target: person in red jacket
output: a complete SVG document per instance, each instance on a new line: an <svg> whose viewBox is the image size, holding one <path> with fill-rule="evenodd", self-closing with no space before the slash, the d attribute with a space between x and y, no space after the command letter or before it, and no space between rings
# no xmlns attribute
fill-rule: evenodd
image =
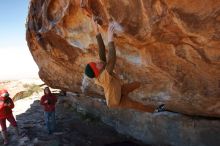
<svg viewBox="0 0 220 146"><path fill-rule="evenodd" d="M19 135L18 126L17 128L17 123L12 113L12 109L14 108L14 104L12 100L9 96L9 94L7 90L3 89L4 90L0 90L0 123L2 131L2 136L4 140L4 145L8 144L7 130L6 123L6 119L8 120L15 129L17 135Z"/></svg>
<svg viewBox="0 0 220 146"><path fill-rule="evenodd" d="M50 87L46 87L44 90L44 94L41 98L40 104L44 107L45 114L44 112L46 126L48 131L48 134L52 134L54 132L55 126L55 105L57 101L57 97L52 94L49 88Z"/></svg>

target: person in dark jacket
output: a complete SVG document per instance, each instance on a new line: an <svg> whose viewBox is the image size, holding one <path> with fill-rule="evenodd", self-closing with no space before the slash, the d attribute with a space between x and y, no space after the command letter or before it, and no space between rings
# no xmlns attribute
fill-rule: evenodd
<svg viewBox="0 0 220 146"><path fill-rule="evenodd" d="M57 97L52 94L49 88L50 87L46 87L44 90L44 94L41 98L40 104L44 107L44 111L45 111L44 113L45 121L48 132L48 134L52 134L54 132L55 128L55 105L57 101Z"/></svg>
<svg viewBox="0 0 220 146"><path fill-rule="evenodd" d="M159 111L163 106L162 104L158 107L150 105L145 105L139 102L133 100L127 95L131 92L140 87L141 83L139 82L134 82L126 84L124 84L117 74L114 71L115 66L116 62L116 54L115 45L113 39L113 35L115 31L115 27L117 27L114 22L110 22L109 24L108 31L108 60L106 59L106 55L105 46L101 35L99 31L98 24L97 20L93 20L93 26L96 34L96 38L98 43L99 49L99 55L100 61L96 62L91 62L86 65L85 70L85 74L90 78L95 78L95 83L100 86L103 87L106 100L107 106L111 108L130 108L146 112L154 112L158 110Z"/></svg>
<svg viewBox="0 0 220 146"><path fill-rule="evenodd" d="M2 136L4 140L4 145L7 145L8 144L7 129L6 125L6 121L7 119L10 123L15 129L17 135L19 135L19 133L17 123L12 113L12 109L14 108L14 104L12 100L9 96L9 94L7 90L3 89L4 90L0 90L0 122L2 133L1 131L2 135Z"/></svg>

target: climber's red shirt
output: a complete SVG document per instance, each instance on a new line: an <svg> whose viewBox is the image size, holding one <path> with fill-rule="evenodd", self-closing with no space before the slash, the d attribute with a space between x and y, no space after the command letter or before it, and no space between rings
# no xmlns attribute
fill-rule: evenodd
<svg viewBox="0 0 220 146"><path fill-rule="evenodd" d="M55 111L55 105L57 101L57 97L51 94L47 95L43 95L41 98L40 104L44 106L44 110L48 112ZM50 101L47 103L45 103L46 100Z"/></svg>
<svg viewBox="0 0 220 146"><path fill-rule="evenodd" d="M14 108L14 104L11 98L9 97L1 97L0 95L0 119L4 119L10 117L12 114L12 109ZM5 100L7 100L7 103L10 103L9 106L6 106L5 104Z"/></svg>

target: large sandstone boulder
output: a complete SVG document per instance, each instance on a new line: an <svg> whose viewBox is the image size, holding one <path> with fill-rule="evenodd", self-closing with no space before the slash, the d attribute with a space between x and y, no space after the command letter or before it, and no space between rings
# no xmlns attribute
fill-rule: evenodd
<svg viewBox="0 0 220 146"><path fill-rule="evenodd" d="M220 1L214 0L153 0L64 0L31 0L27 23L27 40L29 48L39 68L39 74L41 79L51 86L69 91L80 91L83 75L84 68L87 62L97 60L98 56L96 39L91 24L91 14L102 17L101 31L105 41L109 18L111 18L123 28L123 33L116 34L115 41L117 48L117 54L118 58L117 62L116 71L125 82L130 82L135 80L143 82L143 86L130 95L133 99L145 104L158 105L162 103L169 105L170 110L186 114L215 117L220 117ZM92 83L90 90L102 96L103 92Z"/></svg>

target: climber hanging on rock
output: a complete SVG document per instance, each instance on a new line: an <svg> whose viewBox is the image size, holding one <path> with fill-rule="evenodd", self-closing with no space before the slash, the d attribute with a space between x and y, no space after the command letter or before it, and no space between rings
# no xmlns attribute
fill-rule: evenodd
<svg viewBox="0 0 220 146"><path fill-rule="evenodd" d="M99 48L99 55L100 61L96 62L91 62L87 64L85 70L85 74L90 78L95 78L95 82L96 84L101 86L104 88L104 92L107 104L108 107L113 108L127 108L136 109L140 111L148 112L161 111L163 110L163 105L159 106L159 108L154 107L156 106L147 105L137 102L129 98L128 94L141 86L141 82L134 82L126 84L125 83L124 85L116 73L115 75L114 69L116 62L116 54L115 45L113 40L113 36L115 32L115 23L111 22L110 23L108 29L108 48L109 46L108 55L108 61L106 58L105 46L101 35L99 31L99 29L98 24L96 19L92 19L93 27L95 31L98 44Z"/></svg>

